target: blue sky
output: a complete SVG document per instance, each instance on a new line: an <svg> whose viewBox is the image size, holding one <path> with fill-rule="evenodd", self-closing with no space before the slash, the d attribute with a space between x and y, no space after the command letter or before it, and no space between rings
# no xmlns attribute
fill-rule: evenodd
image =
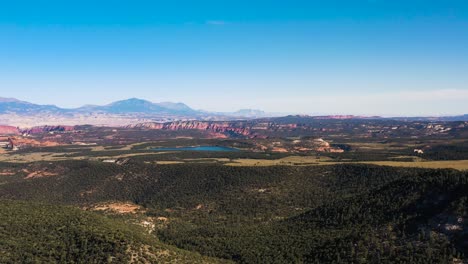
<svg viewBox="0 0 468 264"><path fill-rule="evenodd" d="M468 1L397 0L297 1L254 0L196 1L106 1L24 1L18 0L0 4L0 96L17 98L38 103L56 104L63 107L75 107L84 104L102 104L121 99L137 97L155 101L181 101L197 109L231 111L241 108L257 108L275 112L289 112L315 114L422 115L468 114Z"/></svg>

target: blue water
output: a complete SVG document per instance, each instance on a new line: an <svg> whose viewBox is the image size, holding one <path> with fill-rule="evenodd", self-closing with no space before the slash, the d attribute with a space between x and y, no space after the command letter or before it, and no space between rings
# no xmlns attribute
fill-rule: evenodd
<svg viewBox="0 0 468 264"><path fill-rule="evenodd" d="M237 149L228 147L218 146L197 146L195 147L189 147L169 148L154 148L151 150L156 151L208 151L221 152L225 152L240 151Z"/></svg>

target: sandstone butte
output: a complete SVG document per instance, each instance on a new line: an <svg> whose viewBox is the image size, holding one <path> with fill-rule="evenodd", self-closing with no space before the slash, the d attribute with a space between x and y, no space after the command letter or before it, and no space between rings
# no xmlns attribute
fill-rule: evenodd
<svg viewBox="0 0 468 264"><path fill-rule="evenodd" d="M17 127L4 125L0 125L0 135L9 135L30 134L37 134L51 132L65 132L72 131L76 128L73 126L39 126L30 128L22 129L21 129Z"/></svg>
<svg viewBox="0 0 468 264"><path fill-rule="evenodd" d="M10 126L0 125L0 134L3 135L16 135L20 134L20 130L16 127Z"/></svg>
<svg viewBox="0 0 468 264"><path fill-rule="evenodd" d="M218 133L233 133L246 136L250 135L250 128L242 125L238 123L224 122L193 121L184 121L180 122L160 123L145 123L134 125L129 126L126 128L140 128L144 129L165 130L177 131L182 130L200 130L213 132Z"/></svg>

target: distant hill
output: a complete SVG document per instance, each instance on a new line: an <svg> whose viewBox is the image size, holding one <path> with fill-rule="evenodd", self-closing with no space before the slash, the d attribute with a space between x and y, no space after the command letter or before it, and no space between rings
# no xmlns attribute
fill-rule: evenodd
<svg viewBox="0 0 468 264"><path fill-rule="evenodd" d="M468 121L468 115L433 117L393 117L387 118L376 116L330 115L320 116L298 115L288 115L277 113L268 113L264 111L256 109L243 109L233 112L213 112L200 110L196 110L183 103L165 102L156 103L146 100L135 98L117 101L106 105L85 105L81 107L72 109L64 108L53 105L41 105L19 100L14 98L0 98L0 125L26 126L49 125L77 125L82 124L105 125L127 125L150 121L161 122L176 120L198 120L221 121L240 119L263 119L281 117L277 121L284 120L293 121L297 123L306 121L340 119L338 120L359 119L376 119L410 121Z"/></svg>
<svg viewBox="0 0 468 264"><path fill-rule="evenodd" d="M104 106L85 106L77 109L78 111L83 112L100 112L122 114L130 113L149 114L193 114L195 115L199 113L186 105L182 103L173 103L169 102L159 103L154 103L149 101L136 98L132 98L130 99L118 101Z"/></svg>
<svg viewBox="0 0 468 264"><path fill-rule="evenodd" d="M58 108L57 106L51 105L41 105L33 104L28 102L22 101L12 98L0 98L0 113L11 113L24 114L41 112L46 113L50 113L67 112L68 110Z"/></svg>
<svg viewBox="0 0 468 264"><path fill-rule="evenodd" d="M168 116L178 116L188 118L202 118L216 116L232 116L250 118L261 117L268 116L265 112L258 110L245 109L232 113L218 113L196 110L183 103L166 102L156 103L146 100L136 98L132 98L111 103L107 105L86 105L78 108L72 109L61 108L54 105L40 105L18 100L13 98L0 98L0 114L53 114L58 115L69 114L91 114L95 113L108 114L131 115L156 115L161 117Z"/></svg>
<svg viewBox="0 0 468 264"><path fill-rule="evenodd" d="M406 117L394 118L400 120L419 121L468 121L468 114L463 114L465 115L452 116L448 116L430 117Z"/></svg>
<svg viewBox="0 0 468 264"><path fill-rule="evenodd" d="M310 122L314 122L322 120L384 120L411 121L435 121L445 121L449 122L456 121L468 121L468 114L464 114L466 115L452 116L426 117L392 117L370 116L366 116L344 115L332 115L320 116L298 115L291 115L272 118L272 120L279 122L294 123Z"/></svg>
<svg viewBox="0 0 468 264"><path fill-rule="evenodd" d="M446 121L468 121L468 114L463 114L465 115L456 116L442 117L441 120Z"/></svg>
<svg viewBox="0 0 468 264"><path fill-rule="evenodd" d="M197 112L185 104L183 103L161 102L163 103L158 103L157 105L161 106L161 107L175 111L183 112L187 113L188 112Z"/></svg>
<svg viewBox="0 0 468 264"><path fill-rule="evenodd" d="M199 112L194 110L182 103L173 103L169 102L159 103L155 103L145 100L135 98L114 102L110 104L102 106L94 105L88 105L74 109L67 109L58 107L54 105L39 105L11 98L0 98L0 113L13 113L17 114L36 113L52 113L56 114L85 113L91 113L95 112L119 114L170 114L174 115L181 114L190 114L195 115L200 114Z"/></svg>

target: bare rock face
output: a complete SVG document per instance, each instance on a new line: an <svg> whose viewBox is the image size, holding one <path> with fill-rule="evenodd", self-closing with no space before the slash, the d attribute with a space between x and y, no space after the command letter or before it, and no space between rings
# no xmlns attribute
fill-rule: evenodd
<svg viewBox="0 0 468 264"><path fill-rule="evenodd" d="M19 129L17 127L9 126L0 126L0 135L16 135L20 133Z"/></svg>
<svg viewBox="0 0 468 264"><path fill-rule="evenodd" d="M343 149L332 147L329 142L326 141L320 138L316 139L314 139L313 142L316 151L323 152L339 153L343 153L344 151Z"/></svg>
<svg viewBox="0 0 468 264"><path fill-rule="evenodd" d="M48 147L61 145L57 142L44 140L40 140L24 137L18 136L16 137L11 137L10 140L12 147L20 148L29 147Z"/></svg>
<svg viewBox="0 0 468 264"><path fill-rule="evenodd" d="M21 130L22 133L25 134L39 134L51 132L67 132L72 131L74 130L74 126L37 126L39 127L35 127L28 129Z"/></svg>
<svg viewBox="0 0 468 264"><path fill-rule="evenodd" d="M201 130L216 133L233 134L238 135L247 136L251 135L251 131L250 127L246 126L241 122L221 122L199 121L178 121L180 122L160 123L146 123L128 126L127 128L153 129L158 130L168 130L172 131L191 130Z"/></svg>

